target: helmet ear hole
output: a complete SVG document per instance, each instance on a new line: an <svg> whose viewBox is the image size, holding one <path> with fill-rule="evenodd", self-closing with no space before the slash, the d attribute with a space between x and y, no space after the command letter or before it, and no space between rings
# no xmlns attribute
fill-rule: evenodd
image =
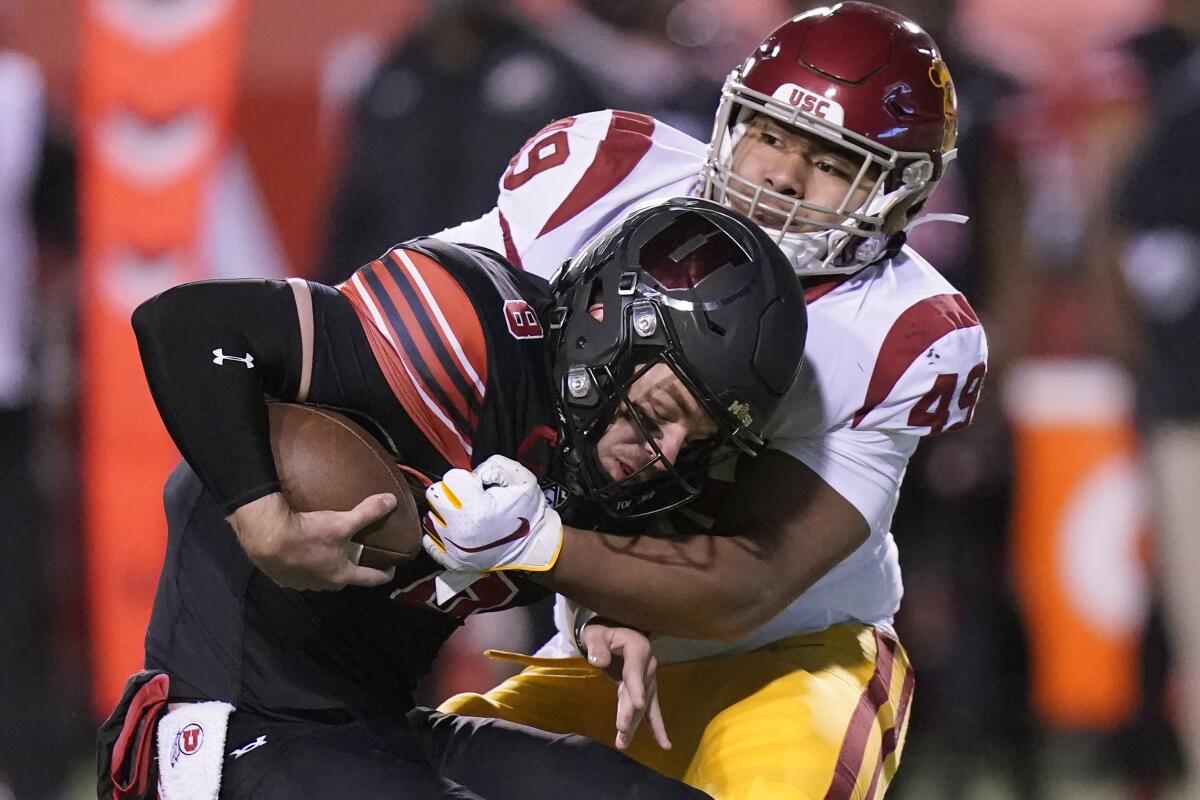
<svg viewBox="0 0 1200 800"><path fill-rule="evenodd" d="M603 321L604 315L603 279L597 278L591 285L586 305L586 309L590 315L598 321Z"/></svg>

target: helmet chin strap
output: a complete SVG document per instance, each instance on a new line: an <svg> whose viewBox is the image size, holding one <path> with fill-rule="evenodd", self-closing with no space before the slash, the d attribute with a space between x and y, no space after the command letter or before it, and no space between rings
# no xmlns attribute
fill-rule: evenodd
<svg viewBox="0 0 1200 800"><path fill-rule="evenodd" d="M957 224L965 224L970 220L970 216L954 213L930 213L918 217L905 228L905 232L909 232L919 226L931 222L945 222Z"/></svg>

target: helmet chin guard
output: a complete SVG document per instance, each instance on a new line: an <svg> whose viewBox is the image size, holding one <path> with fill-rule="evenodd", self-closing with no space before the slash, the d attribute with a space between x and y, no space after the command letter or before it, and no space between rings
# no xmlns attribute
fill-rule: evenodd
<svg viewBox="0 0 1200 800"><path fill-rule="evenodd" d="M780 26L726 79L702 175L702 195L745 214L767 231L791 261L799 276L852 273L898 249L953 157L957 125L956 100L950 75L933 41L916 24L894 12L868 3L847 2L801 14ZM732 162L748 123L760 114L807 135L830 142L858 165L841 201L833 208L776 192L732 170ZM925 221L950 218L930 215ZM865 189L865 199L854 201Z"/></svg>

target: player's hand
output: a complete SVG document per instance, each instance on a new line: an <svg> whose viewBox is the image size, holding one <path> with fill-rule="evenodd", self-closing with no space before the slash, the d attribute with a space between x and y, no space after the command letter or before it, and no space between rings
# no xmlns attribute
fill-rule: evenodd
<svg viewBox="0 0 1200 800"><path fill-rule="evenodd" d="M606 672L617 684L618 701L615 724L616 730L615 747L620 750L626 750L642 720L647 720L654 739L661 748L670 750L672 746L667 734L657 694L657 660L653 655L650 640L642 633L634 629L594 621L588 623L580 634L580 639L586 648L586 655L590 663Z"/></svg>
<svg viewBox="0 0 1200 800"><path fill-rule="evenodd" d="M563 527L557 512L550 508L534 475L517 462L502 456L492 456L472 471L452 469L425 491L430 510L425 519L424 547L431 556L449 570L478 573L507 570L546 571L552 568L557 560L563 540Z"/></svg>
<svg viewBox="0 0 1200 800"><path fill-rule="evenodd" d="M256 567L282 587L303 590L337 590L349 586L377 586L388 582L394 575L394 567L385 571L357 565L356 560L361 548L353 545L352 538L361 529L390 513L396 506L396 497L390 494L379 494L366 498L350 511L294 512L280 493L274 493L239 507L228 518L243 548Z"/></svg>

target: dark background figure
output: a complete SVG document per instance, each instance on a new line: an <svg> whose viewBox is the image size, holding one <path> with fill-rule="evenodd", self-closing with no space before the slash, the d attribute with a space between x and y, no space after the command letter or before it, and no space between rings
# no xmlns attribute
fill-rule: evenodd
<svg viewBox="0 0 1200 800"><path fill-rule="evenodd" d="M720 13L708 4L673 0L583 0L561 4L555 12L538 21L538 33L570 59L602 92L604 106L647 114L704 142L710 137L723 75L706 74L701 63L711 69L714 60L723 65L737 63L752 44L736 34L722 31ZM586 110L600 110L600 105Z"/></svg>
<svg viewBox="0 0 1200 800"><path fill-rule="evenodd" d="M392 245L416 235L427 234L481 215L491 207L500 173L528 137L556 118L605 107L602 97L578 67L551 46L538 38L522 19L494 0L467 0L433 4L424 23L396 46L373 76L355 108L342 175L333 203L317 278L333 284Z"/></svg>
<svg viewBox="0 0 1200 800"><path fill-rule="evenodd" d="M61 767L68 747L66 728L75 697L65 692L57 634L66 623L61 611L67 586L54 579L72 572L60 559L61 549L43 480L46 464L37 456L51 406L43 391L44 359L38 359L39 340L53 328L53 303L46 303L42 285L59 282L41 274L43 266L57 265L72 250L75 236L71 153L49 121L41 67L22 54L0 46L0 240L0 507L2 556L0 563L0 696L0 797L52 797L65 780ZM75 641L80 631L70 630L67 640Z"/></svg>
<svg viewBox="0 0 1200 800"><path fill-rule="evenodd" d="M1155 534L1153 604L1143 651L1143 700L1135 719L1113 746L1128 755L1141 797L1156 797L1183 770L1184 797L1200 794L1200 681L1200 627L1195 616L1200 600L1196 571L1200 564L1200 537L1196 537L1196 470L1200 468L1200 366L1194 350L1200 339L1200 203L1195 188L1200 177L1200 160L1194 144L1200 140L1200 8L1188 0L1169 2L1163 18L1121 44L1136 70L1143 95L1138 125L1127 131L1119 147L1127 157L1112 199L1097 227L1097 265L1106 351L1126 365L1137 378L1137 410Z"/></svg>

